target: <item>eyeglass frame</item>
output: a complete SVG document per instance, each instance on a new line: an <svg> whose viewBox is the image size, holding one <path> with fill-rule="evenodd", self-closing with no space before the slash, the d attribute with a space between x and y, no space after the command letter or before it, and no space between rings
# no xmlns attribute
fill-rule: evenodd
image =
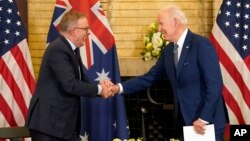
<svg viewBox="0 0 250 141"><path fill-rule="evenodd" d="M90 28L88 27L83 27L85 28L81 27L74 27L74 29L81 29L87 32L89 32Z"/></svg>

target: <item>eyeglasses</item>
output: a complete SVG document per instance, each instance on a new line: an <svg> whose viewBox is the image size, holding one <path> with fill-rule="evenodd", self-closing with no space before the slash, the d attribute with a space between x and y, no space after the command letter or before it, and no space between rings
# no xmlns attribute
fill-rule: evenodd
<svg viewBox="0 0 250 141"><path fill-rule="evenodd" d="M81 29L86 31L87 32L88 32L90 28L88 27L83 27L85 28L81 27L75 27L75 29Z"/></svg>

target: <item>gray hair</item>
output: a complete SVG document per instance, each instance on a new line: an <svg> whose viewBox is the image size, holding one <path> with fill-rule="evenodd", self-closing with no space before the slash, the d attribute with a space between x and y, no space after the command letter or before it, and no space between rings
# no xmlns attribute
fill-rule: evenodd
<svg viewBox="0 0 250 141"><path fill-rule="evenodd" d="M179 19L182 24L188 24L188 22L187 18L185 14L178 6L172 5L173 6L168 6L163 9L162 11L164 12L168 12L169 15L171 15L171 17Z"/></svg>
<svg viewBox="0 0 250 141"><path fill-rule="evenodd" d="M68 30L68 28L77 23L77 20L81 18L86 18L85 14L78 12L74 11L70 11L64 15L60 23L61 29L60 27L60 31L64 32Z"/></svg>

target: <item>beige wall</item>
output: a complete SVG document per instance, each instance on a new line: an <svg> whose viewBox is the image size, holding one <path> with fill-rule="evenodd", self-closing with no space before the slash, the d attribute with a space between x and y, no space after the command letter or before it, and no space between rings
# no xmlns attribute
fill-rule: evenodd
<svg viewBox="0 0 250 141"><path fill-rule="evenodd" d="M168 5L173 4L179 5L185 12L189 20L189 26L192 31L207 36L210 34L214 19L217 15L217 11L220 5L221 0L158 0L101 0L101 3L109 21L115 36L120 67L122 77L123 76L133 76L142 74L150 68L150 66L156 61L144 62L141 60L140 53L143 47L143 37L149 24L155 21L158 10ZM34 68L36 77L37 78L40 66L42 56L44 52L47 35L56 0L28 0L28 42L30 49Z"/></svg>

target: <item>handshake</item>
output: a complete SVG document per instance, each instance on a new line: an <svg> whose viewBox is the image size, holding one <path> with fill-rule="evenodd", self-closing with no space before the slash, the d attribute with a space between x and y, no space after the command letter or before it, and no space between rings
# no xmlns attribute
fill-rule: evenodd
<svg viewBox="0 0 250 141"><path fill-rule="evenodd" d="M99 84L102 88L102 92L101 90L100 96L106 99L107 98L112 97L117 93L119 93L120 89L120 88L116 83L116 85L111 82L110 80L102 80L102 82L101 80Z"/></svg>

